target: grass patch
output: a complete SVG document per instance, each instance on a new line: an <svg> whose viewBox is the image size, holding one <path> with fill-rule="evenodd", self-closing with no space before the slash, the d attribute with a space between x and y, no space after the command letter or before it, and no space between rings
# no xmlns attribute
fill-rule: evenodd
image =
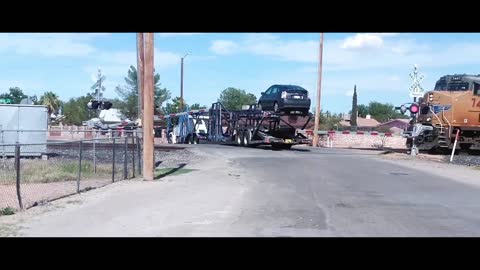
<svg viewBox="0 0 480 270"><path fill-rule="evenodd" d="M7 208L0 209L0 216L5 215L11 215L15 214L15 210L14 209L10 207L5 207Z"/></svg>
<svg viewBox="0 0 480 270"><path fill-rule="evenodd" d="M64 181L76 181L78 176L78 161L66 160L59 160L55 161L51 160L21 160L21 171L20 175L22 183L44 183ZM89 161L82 161L81 176L82 180L89 179L97 179L110 178L112 171L112 164L97 164L96 169L96 175L94 172L93 162ZM14 184L15 182L15 169L12 164L11 169L9 165L6 168L0 167L0 173L3 183ZM115 171L116 174L123 173L123 166L117 166Z"/></svg>
<svg viewBox="0 0 480 270"><path fill-rule="evenodd" d="M155 170L155 179L157 179L170 175L179 175L195 171L194 169L178 168L161 168L163 169L159 169Z"/></svg>

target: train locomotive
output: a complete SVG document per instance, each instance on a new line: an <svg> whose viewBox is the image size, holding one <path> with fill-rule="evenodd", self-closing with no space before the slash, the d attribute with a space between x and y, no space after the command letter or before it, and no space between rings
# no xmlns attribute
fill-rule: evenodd
<svg viewBox="0 0 480 270"><path fill-rule="evenodd" d="M441 77L436 83L433 91L426 92L423 97L419 98L418 103L413 105L418 106L418 112L416 115L416 120L409 129L410 136L407 136L407 147L412 147L413 141L418 149L432 151L450 150L454 147L454 143L458 130L459 134L456 149L467 150L480 150L480 75L472 75L463 74L459 75L446 75Z"/></svg>

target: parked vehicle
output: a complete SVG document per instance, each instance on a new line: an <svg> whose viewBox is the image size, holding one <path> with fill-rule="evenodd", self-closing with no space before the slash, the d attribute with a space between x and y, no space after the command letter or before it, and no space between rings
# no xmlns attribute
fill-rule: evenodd
<svg viewBox="0 0 480 270"><path fill-rule="evenodd" d="M207 126L206 121L208 121L208 116L200 118L194 118L190 115L183 115L183 120L178 124L172 128L167 128L167 134L168 142L174 144L182 143L191 144L198 144L202 140L207 140ZM184 120L188 119L188 121Z"/></svg>
<svg viewBox="0 0 480 270"><path fill-rule="evenodd" d="M311 101L308 95L308 91L302 87L294 85L273 85L264 92L261 93L261 96L258 102L258 106L260 110L268 111L272 111L276 113L285 112L292 112L299 111L304 115L308 114L311 105Z"/></svg>

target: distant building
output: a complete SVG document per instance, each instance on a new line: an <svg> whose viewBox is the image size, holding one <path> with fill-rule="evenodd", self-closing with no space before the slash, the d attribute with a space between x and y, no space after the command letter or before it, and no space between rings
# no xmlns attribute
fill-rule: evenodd
<svg viewBox="0 0 480 270"><path fill-rule="evenodd" d="M405 130L406 130L409 125L410 120L408 119L394 119L380 124L376 127L378 128L385 129L389 128L392 133L401 133Z"/></svg>

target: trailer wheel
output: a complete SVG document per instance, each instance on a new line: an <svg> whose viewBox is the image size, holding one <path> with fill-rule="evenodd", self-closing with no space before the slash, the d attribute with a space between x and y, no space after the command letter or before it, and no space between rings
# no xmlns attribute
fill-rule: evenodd
<svg viewBox="0 0 480 270"><path fill-rule="evenodd" d="M247 129L247 131L246 129L243 135L244 137L243 143L244 141L244 146L252 147L250 146L252 146L251 142L253 138L252 137L253 131L251 129Z"/></svg>
<svg viewBox="0 0 480 270"><path fill-rule="evenodd" d="M275 113L279 113L280 111L279 106L277 102L275 102L274 105L273 109Z"/></svg>
<svg viewBox="0 0 480 270"><path fill-rule="evenodd" d="M238 146L242 146L243 144L243 132L239 131L238 131L236 135L236 142Z"/></svg>

